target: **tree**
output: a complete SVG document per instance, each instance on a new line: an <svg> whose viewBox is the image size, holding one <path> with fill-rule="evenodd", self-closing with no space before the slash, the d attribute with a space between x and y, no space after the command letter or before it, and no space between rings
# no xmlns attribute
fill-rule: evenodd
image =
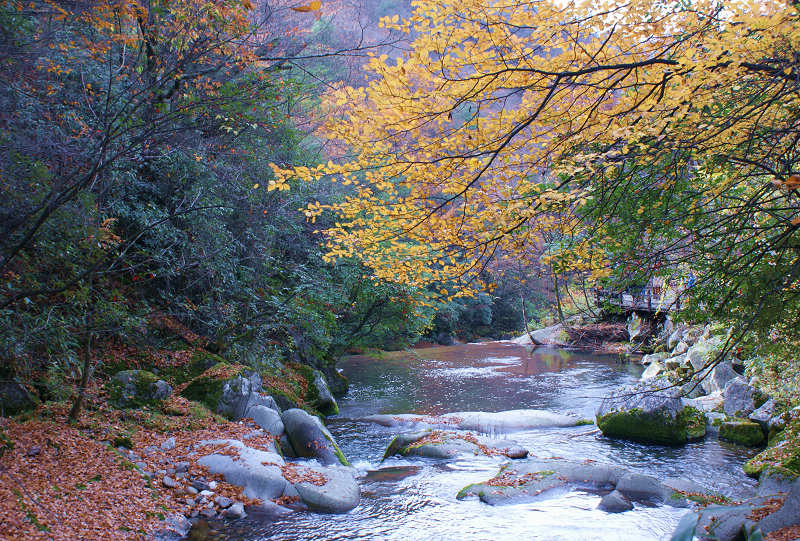
<svg viewBox="0 0 800 541"><path fill-rule="evenodd" d="M327 230L329 257L357 256L384 279L413 284L458 280L461 289L480 282L480 273L494 256L519 257L570 216L568 242L560 242L559 259L595 280L606 279L635 250L646 257L655 253L661 262L687 262L702 278L694 296L713 318L756 303L753 322L766 329L779 320L797 321L800 270L797 130L800 117L799 19L797 5L780 1L605 2L555 3L546 1L430 0L418 2L411 18L384 18L383 25L417 35L402 58L373 57L365 69L370 82L365 88L342 87L326 99L332 115L323 134L352 148L354 157L308 171L274 166L278 184L293 178L330 178L355 187L341 204L312 204L305 210L310 220L326 209L338 213L338 225Z"/></svg>

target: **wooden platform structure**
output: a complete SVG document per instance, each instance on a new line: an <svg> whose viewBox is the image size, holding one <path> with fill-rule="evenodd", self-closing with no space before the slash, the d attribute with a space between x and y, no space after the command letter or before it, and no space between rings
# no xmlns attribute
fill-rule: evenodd
<svg viewBox="0 0 800 541"><path fill-rule="evenodd" d="M616 291L600 289L595 289L595 299L598 304L604 303L621 308L627 312L667 313L681 310L681 291L676 291L671 288L666 289L650 287L645 287L636 295L628 291Z"/></svg>

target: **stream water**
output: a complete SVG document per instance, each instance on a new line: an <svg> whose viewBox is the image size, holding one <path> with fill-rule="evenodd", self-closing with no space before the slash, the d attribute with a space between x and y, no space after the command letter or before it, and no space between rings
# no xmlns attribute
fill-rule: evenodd
<svg viewBox="0 0 800 541"><path fill-rule="evenodd" d="M351 384L350 393L340 401L341 414L328 420L328 425L347 457L360 472L361 504L343 516L299 512L276 518L253 516L228 527L219 538L234 540L344 540L367 539L415 540L667 540L686 510L663 506L651 507L637 504L633 511L612 515L596 509L601 495L580 491L563 492L525 504L492 507L475 500L458 501L455 494L467 484L483 481L495 475L507 458L467 457L448 462L392 457L381 463L383 452L397 430L359 421L359 417L375 413L443 413L455 411L498 411L527 408L544 409L592 418L601 398L613 389L637 381L642 369L612 356L543 348L528 352L524 347L504 342L439 347L387 354L377 358L358 356L347 358L340 365ZM605 438L592 426L532 430L507 435L539 458L556 457L612 463L659 478L686 477L731 497L743 495L754 483L741 472L741 466L754 452L710 439L677 448L645 445Z"/></svg>

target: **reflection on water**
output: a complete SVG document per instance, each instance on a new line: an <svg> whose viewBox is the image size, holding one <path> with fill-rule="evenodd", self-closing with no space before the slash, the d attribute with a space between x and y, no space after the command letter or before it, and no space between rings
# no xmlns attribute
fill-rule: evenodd
<svg viewBox="0 0 800 541"><path fill-rule="evenodd" d="M492 477L504 461L498 458L468 457L445 463L421 459L395 457L379 462L395 430L357 421L360 416L376 413L445 413L455 411L496 411L525 408L545 409L592 418L600 399L612 389L636 381L642 369L620 362L620 358L538 347L532 354L516 344L495 342L431 348L386 354L378 358L354 355L340 364L351 383L350 393L340 403L340 415L329 420L329 426L349 460L361 471L362 504L345 516L296 513L275 519L239 521L222 532L221 539L260 540L396 539L401 540L655 540L667 538L686 510L663 507L636 506L635 510L615 515L596 510L601 495L575 491L552 495L547 499L515 505L492 507L475 500L457 501L455 496L462 487ZM533 430L510 435L538 458L559 457L615 463L658 478L686 477L734 497L753 484L741 471L741 465L753 452L709 440L677 448L667 448L606 439L590 426Z"/></svg>

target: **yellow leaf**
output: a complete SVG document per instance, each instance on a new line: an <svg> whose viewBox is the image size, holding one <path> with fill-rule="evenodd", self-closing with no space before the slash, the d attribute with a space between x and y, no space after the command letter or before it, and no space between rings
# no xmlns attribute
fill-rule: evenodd
<svg viewBox="0 0 800 541"><path fill-rule="evenodd" d="M257 183L253 185L253 189L258 189L259 187L259 183Z"/></svg>
<svg viewBox="0 0 800 541"><path fill-rule="evenodd" d="M290 8L297 12L307 12L320 11L322 3L321 0L313 0L306 5Z"/></svg>

